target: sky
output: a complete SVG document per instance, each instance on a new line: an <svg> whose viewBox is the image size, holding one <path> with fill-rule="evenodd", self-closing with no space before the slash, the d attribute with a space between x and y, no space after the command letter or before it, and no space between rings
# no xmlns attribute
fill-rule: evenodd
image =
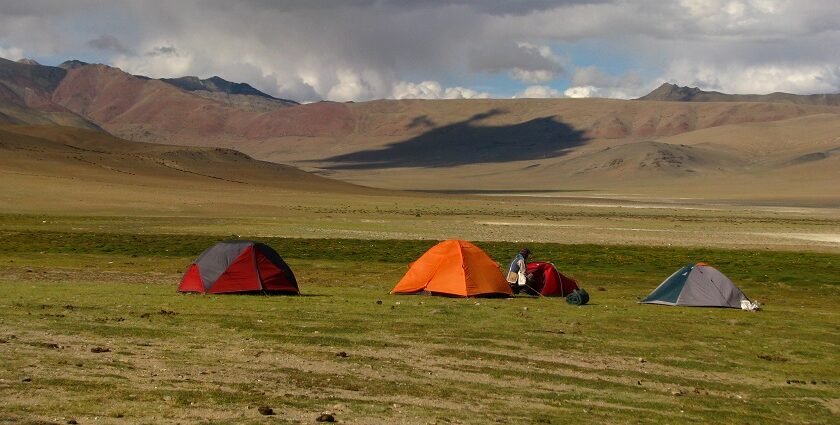
<svg viewBox="0 0 840 425"><path fill-rule="evenodd" d="M802 94L840 92L840 3L836 0L483 0L334 0L235 0L121 1L83 0L0 0L0 57L15 60L27 57L52 66L71 58L114 66L131 73L157 78L193 75L203 78L214 76L250 84L268 94L301 102L324 100L357 101L386 98L640 97L665 82L731 93L767 93L778 91Z"/></svg>

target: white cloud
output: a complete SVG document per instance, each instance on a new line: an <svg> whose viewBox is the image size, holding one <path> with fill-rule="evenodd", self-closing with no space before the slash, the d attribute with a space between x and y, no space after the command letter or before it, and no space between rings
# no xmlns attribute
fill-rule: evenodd
<svg viewBox="0 0 840 425"><path fill-rule="evenodd" d="M679 3L689 20L695 23L696 28L707 34L722 33L747 33L762 28L766 28L770 20L778 19L778 15L790 2L774 0L680 0Z"/></svg>
<svg viewBox="0 0 840 425"><path fill-rule="evenodd" d="M182 51L167 41L153 41L143 48L143 53L139 55L121 54L114 57L113 65L129 73L157 78L169 78L187 76L193 65L193 54Z"/></svg>
<svg viewBox="0 0 840 425"><path fill-rule="evenodd" d="M441 85L435 81L424 81L419 83L403 82L395 83L391 97L398 99L409 99L413 98L422 99L439 99L443 91Z"/></svg>
<svg viewBox="0 0 840 425"><path fill-rule="evenodd" d="M526 42L520 42L516 44L520 48L526 51L537 54L542 57L558 64L561 60L559 56L555 55L551 48L546 45L538 45Z"/></svg>
<svg viewBox="0 0 840 425"><path fill-rule="evenodd" d="M628 99L642 96L653 89L652 82L645 82L638 74L631 72L620 75L607 74L595 66L576 68L570 81L570 88L565 91L566 96L578 98L587 97L598 97Z"/></svg>
<svg viewBox="0 0 840 425"><path fill-rule="evenodd" d="M486 92L481 92L471 89L457 86L455 87L446 88L443 94L443 98L448 99L483 99L490 98L490 94Z"/></svg>
<svg viewBox="0 0 840 425"><path fill-rule="evenodd" d="M513 98L557 98L564 97L564 94L560 91L551 87L543 85L534 85L526 87L522 92L517 93Z"/></svg>
<svg viewBox="0 0 840 425"><path fill-rule="evenodd" d="M570 98L583 98L596 97L598 93L598 88L591 86L575 86L571 87L564 91L564 95Z"/></svg>
<svg viewBox="0 0 840 425"><path fill-rule="evenodd" d="M718 90L740 94L760 94L778 91L807 94L836 92L840 86L840 66L834 66L818 64L764 64L754 65L742 64L721 66L698 64L687 61L677 61L668 68L662 79L676 82L683 85L696 86L709 90Z"/></svg>
<svg viewBox="0 0 840 425"><path fill-rule="evenodd" d="M371 91L371 87L363 80L359 74L350 69L337 69L336 76L338 81L335 85L331 87L327 94L327 99L338 101L345 101L367 97Z"/></svg>
<svg viewBox="0 0 840 425"><path fill-rule="evenodd" d="M309 1L265 1L181 0L177 2L155 2L155 8L142 1L103 2L96 0L34 0L3 3L0 25L0 56L11 57L30 55L39 59L65 57L71 52L82 53L78 59L110 63L132 72L158 76L194 75L205 78L215 75L234 81L244 81L270 94L306 102L320 99L357 100L403 96L469 97L483 94L464 87L413 87L405 81L457 81L468 88L473 78L485 81L505 80L495 90L508 93L511 83L505 77L531 85L520 94L555 96L553 80L571 75L571 88L592 87L596 96L635 97L662 79L730 92L754 91L839 92L840 8L835 0L689 0L653 1L585 0L510 0L409 2L399 0ZM567 54L596 64L614 74L578 71Z"/></svg>
<svg viewBox="0 0 840 425"><path fill-rule="evenodd" d="M16 61L24 58L24 53L23 49L15 47L4 47L0 46L0 57L14 61Z"/></svg>
<svg viewBox="0 0 840 425"><path fill-rule="evenodd" d="M417 83L402 81L395 84L392 91L391 97L395 99L460 99L489 98L491 94L462 87L455 87L443 88L439 82L435 81L425 81Z"/></svg>
<svg viewBox="0 0 840 425"><path fill-rule="evenodd" d="M525 61L521 62L510 70L509 75L514 79L531 84L538 84L547 82L555 79L562 70L562 59L552 51L551 47L544 45L537 45L525 42L519 42L516 46L528 55L539 57L543 60L538 64L531 64L530 69ZM543 69L539 66L547 66Z"/></svg>

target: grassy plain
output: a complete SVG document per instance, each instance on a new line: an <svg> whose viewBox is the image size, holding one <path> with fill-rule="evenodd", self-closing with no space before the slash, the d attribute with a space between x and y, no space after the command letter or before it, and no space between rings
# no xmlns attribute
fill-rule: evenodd
<svg viewBox="0 0 840 425"><path fill-rule="evenodd" d="M513 299L459 299L387 295L411 261L436 242L431 240L311 239L260 237L278 250L298 274L303 297L177 295L175 288L185 266L210 243L232 236L209 223L190 232L174 233L175 224L161 219L157 228L138 218L5 215L0 230L0 397L4 402L0 423L109 423L311 423L326 410L345 423L836 423L840 410L840 319L838 310L840 255L820 253L655 246L529 243L537 259L551 260L591 292L592 305L573 308L560 299L518 297ZM752 298L764 304L763 312L645 306L635 303L680 265L702 259L720 267ZM514 242L479 242L496 261L503 262L521 245ZM270 406L276 415L261 416L259 406Z"/></svg>
<svg viewBox="0 0 840 425"><path fill-rule="evenodd" d="M0 423L309 423L326 410L345 423L837 423L840 415L839 320L840 207L837 180L837 111L753 103L737 105L568 100L513 102L395 102L398 114L381 102L326 108L370 108L354 136L259 139L230 144L259 158L283 161L382 190L357 186L258 161L229 150L142 144L79 129L9 126L0 127ZM523 244L579 280L592 295L592 305L571 308L560 299L452 299L387 295L408 265L438 239L474 240L502 263ZM274 246L298 273L303 297L187 296L174 292L182 272L196 255L216 240L240 237L257 238ZM761 312L640 306L636 302L677 268L693 260L716 264L765 309ZM323 161L362 150L385 161L379 169L356 168L356 161ZM592 130L558 152L555 135ZM472 164L476 141L493 145L488 157ZM493 141L530 139L537 144L527 149ZM131 137L147 130L133 125L111 129ZM449 195L397 192L389 189L449 190ZM218 147L224 141L201 134L194 142ZM668 137L670 129L709 128ZM528 154L511 163L504 149ZM271 406L276 415L260 415L259 406ZM464 189L497 196L466 196ZM185 122L168 120L181 130Z"/></svg>

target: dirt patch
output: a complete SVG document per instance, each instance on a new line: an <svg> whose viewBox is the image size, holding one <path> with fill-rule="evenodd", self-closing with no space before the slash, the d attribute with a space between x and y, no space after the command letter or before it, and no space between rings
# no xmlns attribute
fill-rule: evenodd
<svg viewBox="0 0 840 425"><path fill-rule="evenodd" d="M756 356L758 357L758 358L769 361L774 362L785 362L789 361L789 359L785 357L779 355L773 354L761 354Z"/></svg>
<svg viewBox="0 0 840 425"><path fill-rule="evenodd" d="M815 399L819 402L824 406L831 411L832 414L836 415L840 415L840 398L835 398L833 399Z"/></svg>

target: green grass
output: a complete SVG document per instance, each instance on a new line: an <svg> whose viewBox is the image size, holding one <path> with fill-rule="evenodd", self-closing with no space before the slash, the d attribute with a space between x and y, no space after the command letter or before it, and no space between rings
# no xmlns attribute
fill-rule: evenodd
<svg viewBox="0 0 840 425"><path fill-rule="evenodd" d="M789 283L794 285L815 284L840 285L840 256L833 254L788 252L763 250L726 250L702 248L551 244L547 243L527 243L534 254L533 261L554 261L568 272L590 272L616 276L652 274L653 280L690 262L705 261L724 270L729 277L739 281ZM216 242L238 237L234 235L190 235L144 234L0 230L0 254L13 255L46 254L87 254L129 257L194 257ZM406 264L414 260L438 241L420 240L306 239L264 237L249 237L268 244L288 259L339 261L358 261ZM500 263L504 263L524 244L508 242L476 242L479 246Z"/></svg>
<svg viewBox="0 0 840 425"><path fill-rule="evenodd" d="M559 298L461 299L387 294L411 262L437 241L259 238L277 249L297 273L304 297L180 295L175 290L180 274L198 253L225 235L164 235L109 232L0 230L0 399L5 404L0 422L44 421L62 423L72 416L84 424L99 419L119 423L218 423L309 422L326 409L347 423L836 423L840 399L839 256L831 254L623 246L528 244L537 259L553 260L562 271L579 279L592 296L592 306L572 307ZM640 305L636 303L679 266L702 259L716 265L765 308L757 314L728 309L698 309ZM505 262L521 245L507 242L478 243L497 261ZM273 419L260 416L255 407L269 405L278 413ZM110 352L92 353L94 347L108 348Z"/></svg>

